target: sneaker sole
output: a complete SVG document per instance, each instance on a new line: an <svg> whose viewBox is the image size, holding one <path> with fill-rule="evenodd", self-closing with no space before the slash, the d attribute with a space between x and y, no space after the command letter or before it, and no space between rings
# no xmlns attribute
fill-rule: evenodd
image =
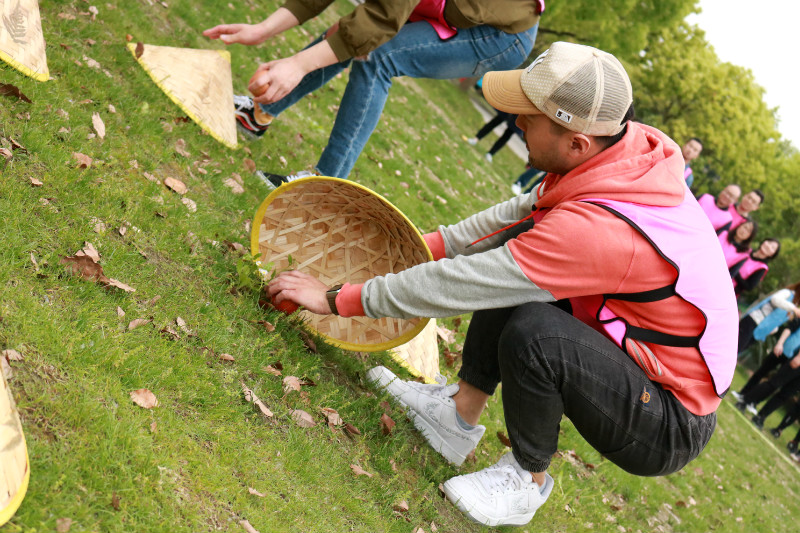
<svg viewBox="0 0 800 533"><path fill-rule="evenodd" d="M258 131L251 129L248 118L244 115L238 112L235 112L236 122L237 129L247 137L253 139L257 139L261 138L264 134L266 130L258 130Z"/></svg>
<svg viewBox="0 0 800 533"><path fill-rule="evenodd" d="M468 508L457 488L453 486L452 480L448 480L443 485L443 491L448 499L463 513L472 521L480 524L492 527L501 525L516 526L520 526L527 525L532 519L535 513L519 514L501 517L492 517L488 516L477 509Z"/></svg>
<svg viewBox="0 0 800 533"><path fill-rule="evenodd" d="M428 443L436 452L441 454L447 461L456 466L461 466L467 457L456 451L441 438L434 428L434 424L426 419L423 415L412 408L401 399L401 394L409 390L397 376L386 383L382 383L381 377L385 377L383 373L379 372L372 372L377 369L372 369L366 375L367 379L377 387L387 392L401 405L406 409L406 414L420 433L421 433ZM394 385L394 390L389 389Z"/></svg>

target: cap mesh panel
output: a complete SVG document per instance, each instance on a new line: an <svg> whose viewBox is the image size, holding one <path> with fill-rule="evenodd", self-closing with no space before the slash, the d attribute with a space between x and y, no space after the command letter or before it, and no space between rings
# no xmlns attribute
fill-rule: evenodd
<svg viewBox="0 0 800 533"><path fill-rule="evenodd" d="M603 96L597 118L598 121L612 121L617 122L621 120L627 111L628 106L628 93L625 80L617 68L609 61L603 60L601 64L604 78L604 87Z"/></svg>
<svg viewBox="0 0 800 533"><path fill-rule="evenodd" d="M574 115L583 119L587 119L590 115L594 102L594 97L596 89L596 78L594 64L588 63L579 69L568 79L552 93L550 100L566 111Z"/></svg>

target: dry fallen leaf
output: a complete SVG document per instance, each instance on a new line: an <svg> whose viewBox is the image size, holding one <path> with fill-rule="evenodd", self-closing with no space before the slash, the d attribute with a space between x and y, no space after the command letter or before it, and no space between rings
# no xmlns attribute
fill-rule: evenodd
<svg viewBox="0 0 800 533"><path fill-rule="evenodd" d="M329 408L322 408L321 410L328 424L331 428L342 425L343 421L341 417L335 409Z"/></svg>
<svg viewBox="0 0 800 533"><path fill-rule="evenodd" d="M281 377L280 376L282 375L281 371L273 367L272 365L269 365L263 368L265 371L275 376Z"/></svg>
<svg viewBox="0 0 800 533"><path fill-rule="evenodd" d="M32 186L36 187L40 187L43 186L43 182L42 182L38 179L34 177L29 177L30 182Z"/></svg>
<svg viewBox="0 0 800 533"><path fill-rule="evenodd" d="M499 441L505 446L509 448L511 448L512 447L510 439L507 437L505 433L501 431L497 431L497 436Z"/></svg>
<svg viewBox="0 0 800 533"><path fill-rule="evenodd" d="M6 358L4 357L0 357L0 368L4 377L8 380L13 379L13 371Z"/></svg>
<svg viewBox="0 0 800 533"><path fill-rule="evenodd" d="M230 178L223 182L224 185L230 188L233 194L240 194L244 193L244 189L241 184L234 179Z"/></svg>
<svg viewBox="0 0 800 533"><path fill-rule="evenodd" d="M10 361L23 361L23 356L18 351L11 349L7 349L2 351L2 356L6 358Z"/></svg>
<svg viewBox="0 0 800 533"><path fill-rule="evenodd" d="M189 328L188 328L187 324L184 319L180 317L176 317L175 321L177 326L187 335L191 337L192 336L196 336L196 334Z"/></svg>
<svg viewBox="0 0 800 533"><path fill-rule="evenodd" d="M349 423L344 424L346 432L352 435L361 435L360 431L353 425Z"/></svg>
<svg viewBox="0 0 800 533"><path fill-rule="evenodd" d="M382 413L380 420L380 424L383 435L390 435L392 431L396 424L391 417L389 417L386 413Z"/></svg>
<svg viewBox="0 0 800 533"><path fill-rule="evenodd" d="M304 331L300 331L299 333L302 340L307 349L312 353L318 353L318 351L315 343L309 334Z"/></svg>
<svg viewBox="0 0 800 533"><path fill-rule="evenodd" d="M265 328L267 332L271 332L275 331L275 326L271 323L267 321L264 320L257 322Z"/></svg>
<svg viewBox="0 0 800 533"><path fill-rule="evenodd" d="M259 531L257 530L250 524L248 520L243 519L238 522L247 533L259 533Z"/></svg>
<svg viewBox="0 0 800 533"><path fill-rule="evenodd" d="M136 59L139 59L142 55L144 51L144 46L142 42L137 42L135 49L135 55Z"/></svg>
<svg viewBox="0 0 800 533"><path fill-rule="evenodd" d="M3 147L0 147L0 155L1 155L7 160L9 160L13 158L13 152L7 148Z"/></svg>
<svg viewBox="0 0 800 533"><path fill-rule="evenodd" d="M164 179L164 185L177 193L182 195L189 191L187 187L182 181L174 178L168 177Z"/></svg>
<svg viewBox="0 0 800 533"><path fill-rule="evenodd" d="M263 498L267 496L253 488L249 487L248 488L248 492L253 495Z"/></svg>
<svg viewBox="0 0 800 533"><path fill-rule="evenodd" d="M370 473L366 471L361 467L360 466L355 464L351 464L350 467L354 473L358 476L361 475L365 475L369 477L373 477L373 474Z"/></svg>
<svg viewBox="0 0 800 533"><path fill-rule="evenodd" d="M405 500L401 500L401 501L393 505L392 509L398 512L404 513L408 512L410 508L408 502Z"/></svg>
<svg viewBox="0 0 800 533"><path fill-rule="evenodd" d="M157 429L157 423L158 422L154 421L150 424L149 429L151 433L155 433Z"/></svg>
<svg viewBox="0 0 800 533"><path fill-rule="evenodd" d="M316 426L316 423L313 418L308 412L301 410L293 410L291 413L292 418L293 418L299 427L308 428Z"/></svg>
<svg viewBox="0 0 800 533"><path fill-rule="evenodd" d="M255 172L256 170L256 165L254 161L252 159L248 158L244 158L243 161L244 167L251 173Z"/></svg>
<svg viewBox="0 0 800 533"><path fill-rule="evenodd" d="M252 403L257 406L262 413L267 417L273 417L273 413L267 407L255 394L251 389L246 386L244 382L240 382L245 396L245 401Z"/></svg>
<svg viewBox="0 0 800 533"><path fill-rule="evenodd" d="M58 518L56 521L56 533L68 533L71 527L72 523L72 518Z"/></svg>
<svg viewBox="0 0 800 533"><path fill-rule="evenodd" d="M231 355L226 353L223 353L219 354L219 359L224 362L234 362L235 358Z"/></svg>
<svg viewBox="0 0 800 533"><path fill-rule="evenodd" d="M96 112L92 114L92 122L94 130L96 131L98 136L102 139L105 137L106 131L105 125L102 119L99 114Z"/></svg>
<svg viewBox="0 0 800 533"><path fill-rule="evenodd" d="M181 138L176 141L175 150L178 154L184 157L191 157L191 155L186 149L187 145L185 140Z"/></svg>
<svg viewBox="0 0 800 533"><path fill-rule="evenodd" d="M118 316L120 318L125 316L125 312L122 308L118 306L116 309L116 312Z"/></svg>
<svg viewBox="0 0 800 533"><path fill-rule="evenodd" d="M113 114L117 113L116 112L116 109L114 105L113 104L109 104L108 107L108 111Z"/></svg>
<svg viewBox="0 0 800 533"><path fill-rule="evenodd" d="M134 319L134 320L130 322L127 329L129 331L146 324L150 323L152 321L149 319Z"/></svg>
<svg viewBox="0 0 800 533"><path fill-rule="evenodd" d="M130 397L133 402L141 407L148 409L158 406L158 401L154 394L149 390L145 388L130 391Z"/></svg>
<svg viewBox="0 0 800 533"><path fill-rule="evenodd" d="M442 339L446 343L451 344L455 342L455 333L448 329L441 326L436 326L436 330L438 337Z"/></svg>
<svg viewBox="0 0 800 533"><path fill-rule="evenodd" d="M300 381L297 377L293 376L288 376L283 379L283 388L284 392L288 394L289 392L294 391L301 391L301 386Z"/></svg>
<svg viewBox="0 0 800 533"><path fill-rule="evenodd" d="M19 88L12 84L8 84L0 83L0 95L6 96L13 97L28 103L32 103L32 101L25 95L21 92Z"/></svg>
<svg viewBox="0 0 800 533"><path fill-rule="evenodd" d="M118 280L111 278L106 278L104 285L107 287L111 287L120 289L126 292L135 292L136 289Z"/></svg>
<svg viewBox="0 0 800 533"><path fill-rule="evenodd" d="M185 197L181 199L181 202L186 206L189 211L193 213L197 211L197 206L196 202L188 198Z"/></svg>
<svg viewBox="0 0 800 533"><path fill-rule="evenodd" d="M73 158L78 162L78 168L89 168L93 162L92 158L84 154L77 152L73 152Z"/></svg>

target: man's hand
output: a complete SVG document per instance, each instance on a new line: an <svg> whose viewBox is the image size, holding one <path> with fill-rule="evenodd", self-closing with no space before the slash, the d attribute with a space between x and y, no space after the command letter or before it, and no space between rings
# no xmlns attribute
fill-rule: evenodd
<svg viewBox="0 0 800 533"><path fill-rule="evenodd" d="M296 87L307 73L305 69L299 64L295 55L291 57L272 61L260 65L249 81L248 90L254 95L253 102L268 104L280 100Z"/></svg>
<svg viewBox="0 0 800 533"><path fill-rule="evenodd" d="M783 343L778 342L775 346L773 350L773 352L776 357L780 357L783 353Z"/></svg>
<svg viewBox="0 0 800 533"><path fill-rule="evenodd" d="M222 24L204 31L203 35L211 39L219 39L226 44L232 44L237 43L247 45L256 45L265 41L270 35L258 24L254 25L246 24Z"/></svg>
<svg viewBox="0 0 800 533"><path fill-rule="evenodd" d="M326 296L329 287L314 277L298 271L287 271L280 274L268 284L268 291L272 302L277 304L285 300L290 300L300 305L309 311L318 314L332 314Z"/></svg>

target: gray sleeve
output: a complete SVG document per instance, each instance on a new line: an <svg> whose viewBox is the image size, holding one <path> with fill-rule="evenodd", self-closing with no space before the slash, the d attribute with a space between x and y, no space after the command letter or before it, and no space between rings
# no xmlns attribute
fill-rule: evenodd
<svg viewBox="0 0 800 533"><path fill-rule="evenodd" d="M453 258L459 255L469 255L485 251L493 248L509 236L500 234L487 239L468 248L469 244L498 230L515 223L531 213L538 188L530 193L517 196L505 202L496 205L451 226L440 226L438 229L443 238L447 257Z"/></svg>
<svg viewBox="0 0 800 533"><path fill-rule="evenodd" d="M507 247L503 246L483 253L430 262L416 266L399 273L374 278L366 282L361 293L361 300L366 315L373 318L386 316L399 318L452 316L483 309L510 307L533 301L554 301L552 294L536 286L521 270Z"/></svg>

